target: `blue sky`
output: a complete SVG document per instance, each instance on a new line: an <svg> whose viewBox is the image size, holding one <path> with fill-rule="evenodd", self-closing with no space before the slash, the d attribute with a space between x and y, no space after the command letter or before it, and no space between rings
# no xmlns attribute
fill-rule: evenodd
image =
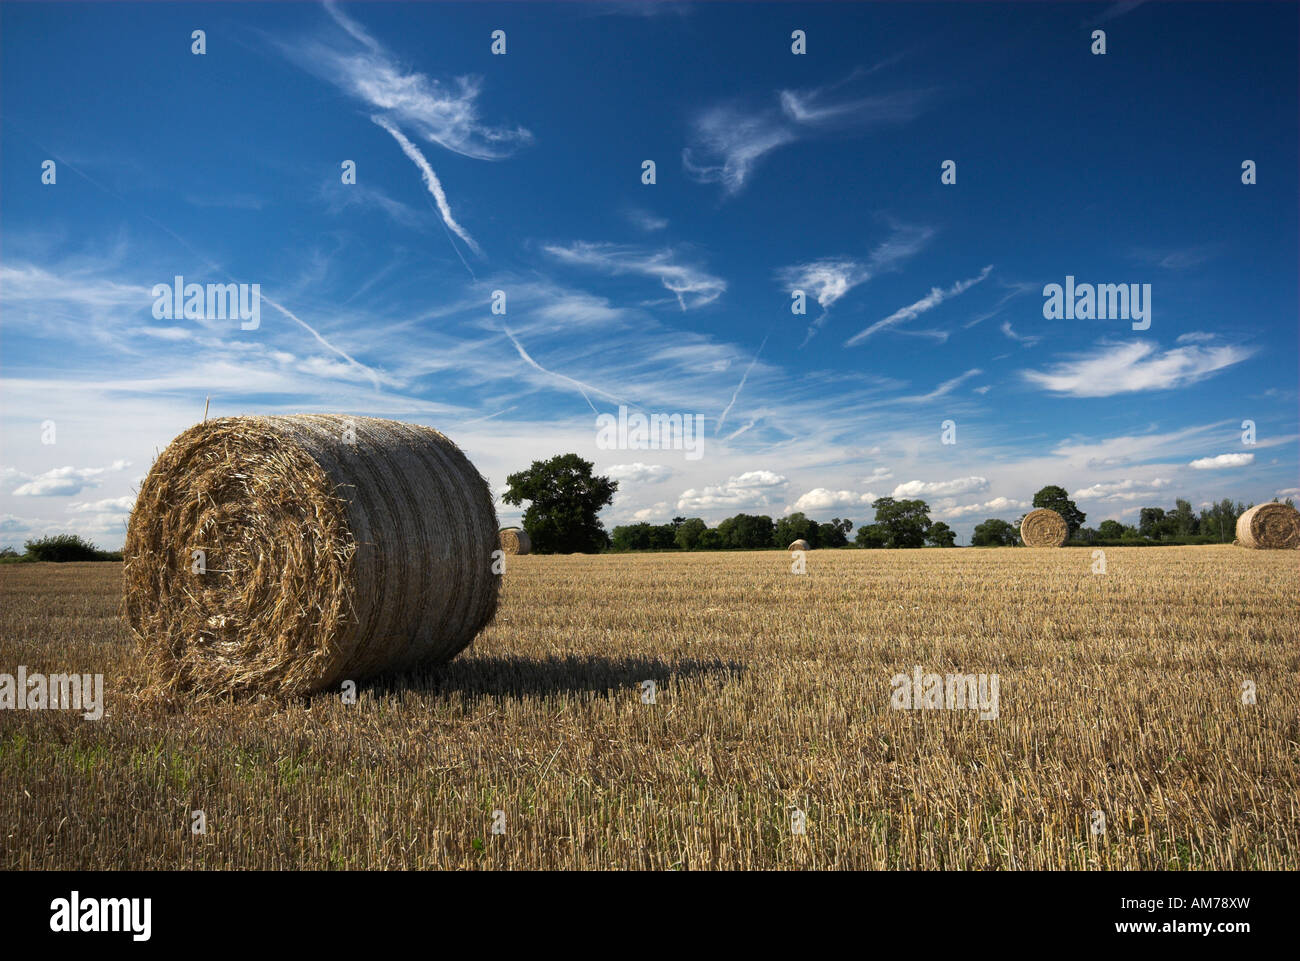
<svg viewBox="0 0 1300 961"><path fill-rule="evenodd" d="M0 403L0 544L69 529L118 547L134 490L159 449L201 416L208 395L213 415L331 410L430 423L458 441L500 494L507 474L556 453L575 450L621 481L605 523L792 511L869 521L876 496L920 496L963 537L984 517L1018 518L1041 485L1065 485L1094 524L1110 516L1130 523L1141 506L1297 493L1297 168L1297 7L1293 4L528 4L4 4L0 11ZM1151 327L1138 331L1125 319L1045 320L1043 287L1071 275L1078 283L1150 284ZM261 323L155 318L153 287L179 274L188 282L261 284ZM634 411L704 415L704 451L600 449L594 419L623 405ZM1105 56L1090 53L1094 28L1107 31ZM806 291L807 315L792 314L792 289ZM793 30L806 31L807 54L791 53ZM1242 444L1242 420L1256 422L1257 444ZM192 30L206 31L206 54L192 54ZM956 161L956 184L940 183L943 161ZM342 161L356 161L356 184L341 183ZM1245 159L1256 161L1258 183L1241 183ZM642 161L656 161L656 184L642 184ZM943 421L956 422L956 444L940 443ZM506 31L506 55L490 53L496 29ZM506 291L506 314L491 312L493 290ZM40 182L51 158L57 183Z"/></svg>

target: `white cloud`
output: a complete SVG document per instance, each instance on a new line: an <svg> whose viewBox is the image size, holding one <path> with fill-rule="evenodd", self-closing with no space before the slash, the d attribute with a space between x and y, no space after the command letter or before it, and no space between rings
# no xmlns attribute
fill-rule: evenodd
<svg viewBox="0 0 1300 961"><path fill-rule="evenodd" d="M865 265L849 259L825 258L784 268L777 274L782 284L792 289L801 289L811 293L819 305L824 309L828 308L855 286L867 279Z"/></svg>
<svg viewBox="0 0 1300 961"><path fill-rule="evenodd" d="M811 290L819 305L825 310L855 287L868 281L884 270L896 268L899 263L919 253L934 235L934 230L927 227L896 226L891 236L876 247L865 261L842 257L829 257L789 266L778 271L778 278L784 286Z"/></svg>
<svg viewBox="0 0 1300 961"><path fill-rule="evenodd" d="M706 305L717 299L727 288L726 282L695 265L680 262L672 248L652 251L633 246L604 243L579 242L567 246L555 245L544 246L545 251L565 263L599 270L612 275L633 274L654 278L675 295L682 310Z"/></svg>
<svg viewBox="0 0 1300 961"><path fill-rule="evenodd" d="M897 498L915 498L921 496L950 496L986 490L989 485L988 479L981 476L970 476L947 481L926 482L919 480L909 481L895 486L891 496Z"/></svg>
<svg viewBox="0 0 1300 961"><path fill-rule="evenodd" d="M1155 344L1140 341L1131 343L1103 345L1092 353L1057 365L1048 372L1026 371L1023 375L1026 380L1051 392L1078 397L1103 397L1132 392L1170 389L1195 383L1217 371L1241 362L1255 353L1252 349L1228 346L1207 349L1194 346L1184 346L1159 353Z"/></svg>
<svg viewBox="0 0 1300 961"><path fill-rule="evenodd" d="M797 140L797 132L772 111L750 114L729 106L715 106L699 114L693 122L693 145L683 149L682 157L685 170L700 182L721 184L729 195L738 193L743 187L753 167L762 156L779 147ZM696 158L703 154L707 159L697 163Z"/></svg>
<svg viewBox="0 0 1300 961"><path fill-rule="evenodd" d="M919 114L931 97L924 91L904 91L832 102L827 99L826 92L841 87L845 80L827 87L803 91L785 90L777 92L777 106L750 110L731 105L715 105L698 114L692 122L692 143L682 151L683 167L699 182L721 184L728 195L737 194L744 186L758 161L773 150L822 131L852 127L863 129L888 123L906 122Z"/></svg>
<svg viewBox="0 0 1300 961"><path fill-rule="evenodd" d="M718 508L763 507L773 502L788 484L788 480L783 476L767 470L756 470L730 477L726 483L701 489L690 489L682 493L677 503L677 510L707 510Z"/></svg>
<svg viewBox="0 0 1300 961"><path fill-rule="evenodd" d="M871 492L858 493L847 490L831 490L824 488L815 488L800 496L791 507L788 512L796 511L800 512L821 511L832 509L857 507L864 506L869 507L880 496Z"/></svg>
<svg viewBox="0 0 1300 961"><path fill-rule="evenodd" d="M1239 467L1253 464L1255 454L1251 453L1226 453L1217 456L1200 458L1190 462L1190 467L1200 470Z"/></svg>
<svg viewBox="0 0 1300 961"><path fill-rule="evenodd" d="M123 497L106 499L92 502L75 502L68 505L66 511L73 513L93 513L114 515L129 514L133 508L136 499L134 495L121 496Z"/></svg>
<svg viewBox="0 0 1300 961"><path fill-rule="evenodd" d="M807 91L783 90L779 95L781 108L786 117L795 123L808 126L840 125L846 123L874 125L885 123L901 123L915 118L929 99L928 93L921 91L901 91L885 95L866 97L835 103L827 102L824 88Z"/></svg>
<svg viewBox="0 0 1300 961"><path fill-rule="evenodd" d="M1016 333L1012 327L1009 321L1004 321L1000 328L1002 333L1009 338L1013 340L1021 343L1026 347L1031 347L1038 343L1042 338L1035 335L1021 335Z"/></svg>
<svg viewBox="0 0 1300 961"><path fill-rule="evenodd" d="M654 232L665 229L669 224L669 220L654 214L641 208L630 208L625 211L625 215L632 225L646 232Z"/></svg>
<svg viewBox="0 0 1300 961"><path fill-rule="evenodd" d="M812 321L804 341L805 345L825 321L825 312L852 289L867 282L883 271L896 269L901 262L919 253L935 234L932 228L895 224L890 236L876 247L864 262L846 257L828 257L784 267L777 272L777 281L790 290L800 289L811 293L824 313Z"/></svg>
<svg viewBox="0 0 1300 961"><path fill-rule="evenodd" d="M602 472L616 481L628 481L634 483L657 483L667 480L673 473L672 469L666 465L656 464L652 465L639 462L634 463L614 465Z"/></svg>
<svg viewBox="0 0 1300 961"><path fill-rule="evenodd" d="M602 325L617 322L623 318L625 312L620 309L612 307L607 298L579 292L568 292L557 295L557 299L535 309L532 315L563 325L567 329L571 329L575 326Z"/></svg>
<svg viewBox="0 0 1300 961"><path fill-rule="evenodd" d="M11 514L2 514L0 518L0 534L25 533L41 526L47 522L25 518Z"/></svg>
<svg viewBox="0 0 1300 961"><path fill-rule="evenodd" d="M952 519L979 514L993 515L1006 512L1025 509L1030 506L1030 502L1003 497L998 497L985 502L955 506L941 509L935 512L937 517Z"/></svg>
<svg viewBox="0 0 1300 961"><path fill-rule="evenodd" d="M119 460L108 467L100 468L76 468L69 466L53 469L37 476L15 488L13 492L14 496L65 496L79 494L84 488L99 486L102 474L120 471L131 465L129 461Z"/></svg>
<svg viewBox="0 0 1300 961"><path fill-rule="evenodd" d="M987 278L993 267L988 264L977 276L959 281L946 290L935 286L926 296L915 302L899 309L887 317L869 326L845 341L845 346L854 346L877 332L910 320L938 306L947 300L959 295Z"/></svg>
<svg viewBox="0 0 1300 961"><path fill-rule="evenodd" d="M337 23L365 49L341 50L317 41L284 50L301 65L376 110L383 111L392 121L415 131L422 138L461 155L478 159L497 159L532 141L532 133L521 127L488 126L479 116L480 79L466 75L445 83L421 73L404 71L387 51L356 22L330 3L325 7Z"/></svg>
<svg viewBox="0 0 1300 961"><path fill-rule="evenodd" d="M1126 479L1114 482L1102 482L1074 491L1071 497L1077 500L1087 500L1117 502L1130 501L1144 498L1173 484L1172 480L1165 478L1154 478L1150 480Z"/></svg>

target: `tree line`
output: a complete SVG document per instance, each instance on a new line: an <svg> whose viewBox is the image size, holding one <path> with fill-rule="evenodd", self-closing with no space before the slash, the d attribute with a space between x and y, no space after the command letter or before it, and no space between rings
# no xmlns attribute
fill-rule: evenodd
<svg viewBox="0 0 1300 961"><path fill-rule="evenodd" d="M783 549L800 538L816 549L853 546L871 549L956 547L956 536L947 523L930 519L931 508L924 500L883 497L873 502L874 520L854 530L853 521L836 517L822 523L799 512L775 519L767 515L737 514L711 527L699 517L675 517L666 523L643 522L617 526L607 534L597 514L612 501L619 482L593 474L593 464L574 454L563 454L509 476L503 502L518 505L529 502L521 520L537 553L620 551L670 551ZM1067 544L1108 546L1117 545L1227 543L1234 539L1236 519L1252 505L1225 499L1196 513L1187 500L1177 499L1173 508L1141 507L1136 526L1106 519L1095 528L1085 526L1086 517L1060 485L1047 485L1034 494L1032 507L1053 509L1064 518L1069 529ZM1020 516L1015 522L990 517L975 526L971 546L1020 546Z"/></svg>
<svg viewBox="0 0 1300 961"><path fill-rule="evenodd" d="M799 512L775 519L767 515L736 514L711 527L700 517L679 517L661 525L644 522L617 526L607 533L597 514L612 502L619 482L593 473L594 465L575 454L562 454L508 476L503 501L514 506L529 502L521 520L536 553L597 553L603 551L671 551L784 549L795 540L805 540L812 549L849 547L884 549L956 546L956 534L945 522L932 520L925 500L883 497L873 501L874 520L855 530L853 521L836 517L822 523ZM1224 543L1234 540L1236 519L1253 505L1224 499L1197 512L1186 499L1177 499L1172 509L1141 507L1136 526L1106 519L1095 528L1084 526L1086 517L1061 486L1049 485L1035 493L1032 507L1056 510L1070 527L1067 543L1082 546ZM23 555L9 549L0 550L0 561L121 560L121 552L106 552L74 535L64 534L27 541ZM974 527L971 546L1019 546L1020 517L1014 523L1000 518L988 518Z"/></svg>
<svg viewBox="0 0 1300 961"><path fill-rule="evenodd" d="M93 543L76 535L66 533L27 540L24 544L24 552L20 553L10 547L0 548L0 563L41 562L114 561L121 561L123 556L120 551L102 551Z"/></svg>

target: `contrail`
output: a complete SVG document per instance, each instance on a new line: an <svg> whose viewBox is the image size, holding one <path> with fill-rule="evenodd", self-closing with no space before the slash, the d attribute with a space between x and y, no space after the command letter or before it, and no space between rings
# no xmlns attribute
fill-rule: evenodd
<svg viewBox="0 0 1300 961"><path fill-rule="evenodd" d="M117 192L101 184L73 165L47 149L46 152L55 157L61 165L66 166L97 188L113 197L133 212L170 236L200 260L206 262L210 270L223 274L230 282L237 282L236 278L221 266L199 251L174 231L151 216L136 208ZM372 369L357 361L345 352L330 343L312 327L264 294L259 296L285 316L302 326L322 345L365 373L377 391L381 390L378 376Z"/></svg>
<svg viewBox="0 0 1300 961"><path fill-rule="evenodd" d="M578 389L588 403L594 413L599 413L590 400L587 390L601 394L619 403L618 398L603 390L585 384L569 376L548 370L543 367L530 356L508 328L503 328L505 332L515 347L521 358L538 371L569 383Z"/></svg>
<svg viewBox="0 0 1300 961"><path fill-rule="evenodd" d="M941 304L950 298L959 295L985 279L993 269L993 265L988 265L975 277L959 281L946 290L935 286L924 298L910 305L899 309L889 316L864 329L844 342L844 347L855 346L878 331L915 318Z"/></svg>
<svg viewBox="0 0 1300 961"><path fill-rule="evenodd" d="M720 415L715 432L715 436L719 433L727 415L735 404L739 394L745 383L749 374L759 358L768 338L766 335L758 351L743 375L730 401Z"/></svg>
<svg viewBox="0 0 1300 961"><path fill-rule="evenodd" d="M420 169L427 188L434 199L445 225L458 236L479 256L483 256L482 250L464 228L457 223L451 211L445 192L439 179L418 147L402 134L400 130L384 117L376 115L370 119L392 135L408 158Z"/></svg>
<svg viewBox="0 0 1300 961"><path fill-rule="evenodd" d="M306 330L322 345L365 373L377 391L381 391L378 375L372 369L357 361L347 353L331 344L312 327L286 308L280 305L262 293L261 298L286 317L298 324Z"/></svg>

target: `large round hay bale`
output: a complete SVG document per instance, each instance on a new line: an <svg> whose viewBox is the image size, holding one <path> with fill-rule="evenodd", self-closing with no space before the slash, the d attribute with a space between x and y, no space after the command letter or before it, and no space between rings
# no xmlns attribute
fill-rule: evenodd
<svg viewBox="0 0 1300 961"><path fill-rule="evenodd" d="M806 551L810 550L809 543L804 539L800 538L791 543L788 548L789 551Z"/></svg>
<svg viewBox="0 0 1300 961"><path fill-rule="evenodd" d="M531 541L528 534L524 529L516 527L502 528L499 534L500 549L507 555L528 555L531 551Z"/></svg>
<svg viewBox="0 0 1300 961"><path fill-rule="evenodd" d="M1257 549L1294 549L1300 547L1300 512L1288 505L1274 502L1257 505L1243 513L1237 520L1236 537L1242 546Z"/></svg>
<svg viewBox="0 0 1300 961"><path fill-rule="evenodd" d="M156 461L139 491L124 548L125 614L162 688L210 694L302 694L380 673L447 660L466 647L495 614L500 578L491 571L498 525L488 485L454 443L433 428L379 419L325 415L220 418L197 425L178 436Z"/></svg>
<svg viewBox="0 0 1300 961"><path fill-rule="evenodd" d="M1060 514L1050 509L1042 508L1029 512L1021 522L1020 531L1024 545L1031 547L1062 547L1068 538L1068 524Z"/></svg>

